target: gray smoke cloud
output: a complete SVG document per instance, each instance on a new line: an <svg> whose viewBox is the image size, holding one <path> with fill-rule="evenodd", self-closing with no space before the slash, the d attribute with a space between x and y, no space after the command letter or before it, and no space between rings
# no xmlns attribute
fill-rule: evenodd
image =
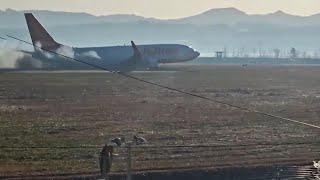
<svg viewBox="0 0 320 180"><path fill-rule="evenodd" d="M24 55L23 57L17 60L15 64L15 68L22 69L30 69L37 68L37 69L42 67L42 62L27 55Z"/></svg>
<svg viewBox="0 0 320 180"><path fill-rule="evenodd" d="M22 49L22 48L19 43L14 43L10 42L10 43L6 41L7 42L0 42L0 68L20 68L18 69L24 68L22 69L31 68L40 68L42 67L42 63L38 60L34 59L29 55L27 55L24 53L18 50L18 49Z"/></svg>

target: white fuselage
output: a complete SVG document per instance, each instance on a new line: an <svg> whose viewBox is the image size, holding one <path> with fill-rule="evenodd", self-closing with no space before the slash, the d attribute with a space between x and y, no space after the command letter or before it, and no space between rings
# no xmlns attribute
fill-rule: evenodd
<svg viewBox="0 0 320 180"><path fill-rule="evenodd" d="M169 63L182 62L192 60L198 57L199 53L187 46L176 44L156 44L154 45L143 45L137 46L140 51L145 59L149 61L154 61L157 63ZM93 52L97 54L106 65L114 65L119 64L123 61L125 61L133 55L133 50L132 46L113 46L111 47L100 47L78 48L73 48L76 56L81 57L89 52Z"/></svg>
<svg viewBox="0 0 320 180"><path fill-rule="evenodd" d="M86 64L98 64L113 71L129 71L142 68L145 69L152 67L156 67L160 63L168 63L188 61L198 57L200 54L188 46L176 44L162 44L144 45L136 46L132 40L130 46L96 47L76 48L70 47L56 42L39 22L33 15L32 13L25 13L25 17L33 44L36 52L33 55L34 57L50 59L54 58L61 59L72 59L77 61L80 60L81 62L88 61Z"/></svg>
<svg viewBox="0 0 320 180"><path fill-rule="evenodd" d="M55 51L57 54L53 56L47 55L48 53L44 51L38 51L34 56L40 58L53 59L58 59L67 60L63 57L58 55L59 54L63 55L67 57L71 57L77 60L88 62L88 63L97 65L102 66L112 71L124 71L141 70L153 68L158 67L158 64L163 63L172 63L183 62L195 59L199 56L198 52L188 46L176 44L153 44L151 45L143 45L137 46L142 55L141 59L136 60L137 63L132 63L129 61L134 61L133 57L134 51L132 46L120 46L100 47L96 47L74 48L68 46L62 45Z"/></svg>

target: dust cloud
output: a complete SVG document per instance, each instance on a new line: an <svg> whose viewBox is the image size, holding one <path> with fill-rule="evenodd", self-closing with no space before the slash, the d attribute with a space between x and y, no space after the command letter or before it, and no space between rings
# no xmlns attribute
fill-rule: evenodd
<svg viewBox="0 0 320 180"><path fill-rule="evenodd" d="M18 50L20 48L19 44L4 42L0 42L0 68L5 69L17 69L36 68L40 68L43 66L42 65L41 61L37 60L26 54Z"/></svg>

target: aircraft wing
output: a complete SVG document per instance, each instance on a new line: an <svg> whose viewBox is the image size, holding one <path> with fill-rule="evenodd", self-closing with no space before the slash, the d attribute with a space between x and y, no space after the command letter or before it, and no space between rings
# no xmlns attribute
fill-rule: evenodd
<svg viewBox="0 0 320 180"><path fill-rule="evenodd" d="M153 57L148 57L144 56L133 41L131 41L131 43L134 53L132 57L128 60L128 63L132 65L139 65L151 67L156 67L158 64L158 59L156 59Z"/></svg>
<svg viewBox="0 0 320 180"><path fill-rule="evenodd" d="M131 62L132 60L134 64L136 64L143 60L143 56L139 49L138 48L132 40L131 43L134 53L131 59L130 57Z"/></svg>

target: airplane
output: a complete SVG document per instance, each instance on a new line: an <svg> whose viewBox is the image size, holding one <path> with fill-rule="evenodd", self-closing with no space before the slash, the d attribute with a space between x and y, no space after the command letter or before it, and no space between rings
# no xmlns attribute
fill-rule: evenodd
<svg viewBox="0 0 320 180"><path fill-rule="evenodd" d="M120 46L98 47L82 47L84 48L72 47L61 44L55 41L46 30L33 15L32 13L25 13L25 17L28 27L32 42L34 46L34 52L30 52L22 51L31 55L32 57L40 59L61 59L64 57L59 57L55 54L48 53L47 51L52 51L72 58L93 62L103 66L112 71L121 72L127 72L137 70L145 70L155 68L157 68L160 63L173 63L189 61L197 58L201 54L187 45L173 44L161 44L137 45L131 40L131 46Z"/></svg>

